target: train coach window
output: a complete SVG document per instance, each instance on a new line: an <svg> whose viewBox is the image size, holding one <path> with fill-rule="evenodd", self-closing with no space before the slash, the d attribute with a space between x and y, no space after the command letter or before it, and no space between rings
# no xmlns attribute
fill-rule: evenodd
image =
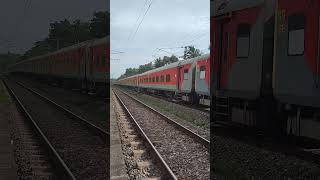
<svg viewBox="0 0 320 180"><path fill-rule="evenodd" d="M288 55L293 56L299 55L303 55L304 54L305 36L305 18L304 14L296 14L289 16L288 23L288 32L289 30L288 39Z"/></svg>
<svg viewBox="0 0 320 180"><path fill-rule="evenodd" d="M159 76L156 77L156 82L159 82Z"/></svg>
<svg viewBox="0 0 320 180"><path fill-rule="evenodd" d="M240 24L238 25L237 36L237 49L236 47L237 53L237 58L247 58L249 57L250 45L250 28L251 28L249 24Z"/></svg>
<svg viewBox="0 0 320 180"><path fill-rule="evenodd" d="M167 74L166 77L166 82L170 82L170 74Z"/></svg>
<svg viewBox="0 0 320 180"><path fill-rule="evenodd" d="M151 77L149 77L149 82L151 82Z"/></svg>
<svg viewBox="0 0 320 180"><path fill-rule="evenodd" d="M206 76L205 71L205 66L201 66L200 69L200 79L205 79L205 74Z"/></svg>
<svg viewBox="0 0 320 180"><path fill-rule="evenodd" d="M184 80L188 80L188 69L185 69L184 72Z"/></svg>
<svg viewBox="0 0 320 180"><path fill-rule="evenodd" d="M160 82L164 82L164 76L162 74L160 77Z"/></svg>
<svg viewBox="0 0 320 180"><path fill-rule="evenodd" d="M155 82L155 77L153 77L152 80L152 82Z"/></svg>

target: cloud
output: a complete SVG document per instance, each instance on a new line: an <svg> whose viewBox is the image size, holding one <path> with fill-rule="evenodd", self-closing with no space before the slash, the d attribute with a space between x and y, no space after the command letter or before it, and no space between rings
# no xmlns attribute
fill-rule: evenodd
<svg viewBox="0 0 320 180"><path fill-rule="evenodd" d="M140 14L143 14L147 8L150 1L140 0L131 1L121 0L112 0L110 8L111 14L111 35L110 39L111 47L111 58L120 60L111 61L111 76L117 77L124 73L125 69L131 67L137 67L142 64L150 62L160 56L171 55L161 51L157 51L157 48L166 47L176 47L190 45L195 45L197 49L201 49L206 52L208 48L210 39L209 33L210 29L209 19L210 15L210 3L206 0L154 0L152 5L144 19L136 35L128 39L130 33L134 34L137 24L134 26ZM183 48L178 48L174 49L168 49L168 51L179 56L183 55ZM113 54L112 50L120 50L126 52L123 54Z"/></svg>

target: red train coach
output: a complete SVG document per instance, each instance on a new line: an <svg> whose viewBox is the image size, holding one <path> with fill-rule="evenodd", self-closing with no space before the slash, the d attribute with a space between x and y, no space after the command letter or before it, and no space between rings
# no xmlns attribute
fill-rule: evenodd
<svg viewBox="0 0 320 180"><path fill-rule="evenodd" d="M215 112L214 116L214 120L224 122L240 124L246 126L255 126L264 128L271 125L270 119L274 119L266 114L272 115L272 113L263 111L271 110L273 105L272 90L273 45L274 13L275 0L217 0L212 2L211 33L211 40L213 64L213 83L214 98L213 108Z"/></svg>
<svg viewBox="0 0 320 180"><path fill-rule="evenodd" d="M210 105L210 91L209 78L210 70L209 55L204 55L199 57L193 58L186 60L177 62L158 68L152 70L147 72L126 78L119 80L118 84L132 87L137 88L141 90L148 91L154 93L159 93L173 98L177 98L193 103L198 103L206 105Z"/></svg>
<svg viewBox="0 0 320 180"><path fill-rule="evenodd" d="M27 60L17 63L9 67L9 71L14 72L20 72L32 74L43 78L47 78L56 82L59 84L76 88L81 88L86 91L97 92L100 94L106 94L106 87L109 79L108 75L110 46L109 45L109 37L99 39L86 41L72 46L61 49L55 52L40 56L31 58Z"/></svg>
<svg viewBox="0 0 320 180"><path fill-rule="evenodd" d="M276 43L275 50L276 48L274 67L274 95L280 103L281 111L284 115L281 121L283 126L288 134L316 139L320 139L320 68L320 0L277 0L276 25Z"/></svg>
<svg viewBox="0 0 320 180"><path fill-rule="evenodd" d="M262 0L258 1L253 0L224 1L212 1L213 7L211 19L211 38L213 70L212 76L214 95L214 115L213 120L272 130L269 132L276 132L320 140L320 89L319 84L320 72L320 0Z"/></svg>

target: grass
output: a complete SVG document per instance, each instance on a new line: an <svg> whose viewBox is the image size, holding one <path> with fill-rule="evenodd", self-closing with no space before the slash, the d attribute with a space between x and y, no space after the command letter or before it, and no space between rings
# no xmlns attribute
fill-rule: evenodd
<svg viewBox="0 0 320 180"><path fill-rule="evenodd" d="M177 110L171 107L174 107L170 105L170 103L167 104L160 101L154 100L153 99L146 96L139 96L139 100L140 99L149 105L155 107L157 107L159 110L167 112L176 116L189 122L190 122L195 125L202 128L209 128L207 123L203 123L196 121L186 114Z"/></svg>

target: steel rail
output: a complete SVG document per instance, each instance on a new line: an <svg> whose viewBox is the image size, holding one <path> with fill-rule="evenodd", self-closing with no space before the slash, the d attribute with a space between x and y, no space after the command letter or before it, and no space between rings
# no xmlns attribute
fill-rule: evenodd
<svg viewBox="0 0 320 180"><path fill-rule="evenodd" d="M26 89L32 93L38 96L44 100L55 106L73 117L79 120L83 123L93 131L99 135L102 138L106 140L109 138L109 133L97 126L83 118L67 109L64 107L60 105L54 101L36 91L30 88L19 82L15 81L13 81L22 87Z"/></svg>
<svg viewBox="0 0 320 180"><path fill-rule="evenodd" d="M14 100L25 117L31 122L28 123L30 123L40 139L43 145L45 145L52 159L51 159L56 166L56 168L59 172L61 176L62 179L67 179L76 180L75 176L73 174L69 168L60 156L57 151L49 141L40 128L20 100L9 86L6 81L3 79L2 80L6 88L11 95L11 96Z"/></svg>
<svg viewBox="0 0 320 180"><path fill-rule="evenodd" d="M180 129L188 135L192 137L207 148L210 148L210 141L193 132L193 131L183 125L179 123L167 116L155 109L151 107L143 102L132 96L122 90L117 88L117 90L118 90L126 95L132 99L146 107L155 113L159 115L165 119L168 122L174 125Z"/></svg>
<svg viewBox="0 0 320 180"><path fill-rule="evenodd" d="M113 92L123 108L125 109L125 111L128 115L134 124L141 135L147 143L152 150L152 152L158 160L160 163L162 167L166 172L168 177L161 177L164 179L170 179L177 180L177 177L176 177L171 169L164 160L151 141L147 136L129 110L117 93L112 89Z"/></svg>
<svg viewBox="0 0 320 180"><path fill-rule="evenodd" d="M210 113L210 106L202 105L196 105L188 104L187 102L183 101L179 100L181 101L175 101L171 99L167 99L165 96L154 94L149 94L142 92L143 94L156 98L172 103L183 106L185 107L194 109L200 111L204 113ZM124 89L131 90L123 86L119 85L114 85L114 87L119 87L120 89Z"/></svg>

